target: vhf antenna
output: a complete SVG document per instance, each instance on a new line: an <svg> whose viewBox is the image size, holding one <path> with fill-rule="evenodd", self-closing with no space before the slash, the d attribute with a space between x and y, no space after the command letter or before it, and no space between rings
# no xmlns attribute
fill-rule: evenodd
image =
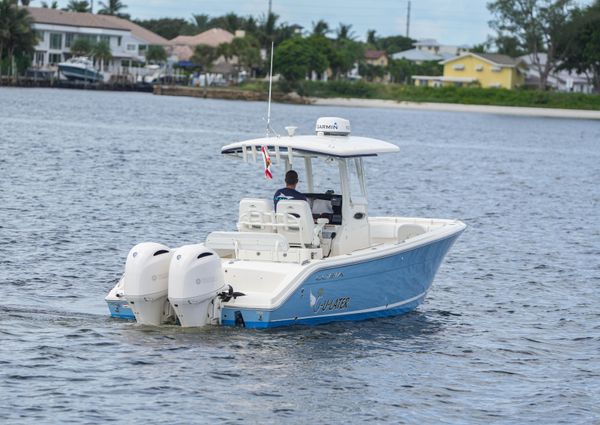
<svg viewBox="0 0 600 425"><path fill-rule="evenodd" d="M273 59L274 43L272 40L271 51L270 63L269 84L268 102L267 121L266 136L268 137L271 135L276 135L275 131L271 128L271 108L272 90L273 68Z"/></svg>

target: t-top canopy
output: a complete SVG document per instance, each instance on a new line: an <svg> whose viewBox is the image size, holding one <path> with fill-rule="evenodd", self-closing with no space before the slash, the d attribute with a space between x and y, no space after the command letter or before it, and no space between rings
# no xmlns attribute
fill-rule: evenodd
<svg viewBox="0 0 600 425"><path fill-rule="evenodd" d="M222 147L221 154L245 157L249 154L253 155L259 152L264 145L269 151L275 151L284 155L291 149L296 155L316 155L338 157L351 157L374 156L385 153L399 152L399 147L390 143L376 139L363 137L347 136L304 135L306 136L292 136L261 138L233 143Z"/></svg>

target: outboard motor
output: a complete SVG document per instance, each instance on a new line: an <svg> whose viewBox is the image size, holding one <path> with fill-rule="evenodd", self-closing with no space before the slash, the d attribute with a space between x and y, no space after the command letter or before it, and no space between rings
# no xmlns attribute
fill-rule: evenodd
<svg viewBox="0 0 600 425"><path fill-rule="evenodd" d="M183 246L176 250L170 263L168 292L169 300L182 327L198 327L210 324L213 318L215 307L214 303L219 302L217 298L218 293L224 289L224 275L220 257L212 250L201 244Z"/></svg>
<svg viewBox="0 0 600 425"><path fill-rule="evenodd" d="M127 258L124 277L124 297L128 301L138 323L157 326L166 321L171 312L167 297L169 270L169 265L173 253L167 246L156 243L140 243L131 249Z"/></svg>

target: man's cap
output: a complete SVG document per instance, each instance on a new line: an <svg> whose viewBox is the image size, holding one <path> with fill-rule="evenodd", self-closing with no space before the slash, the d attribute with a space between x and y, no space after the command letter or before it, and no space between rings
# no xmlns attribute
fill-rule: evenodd
<svg viewBox="0 0 600 425"><path fill-rule="evenodd" d="M299 183L298 182L298 176L297 172L293 170L289 170L286 174L285 176L285 180L286 184L290 184L290 185Z"/></svg>

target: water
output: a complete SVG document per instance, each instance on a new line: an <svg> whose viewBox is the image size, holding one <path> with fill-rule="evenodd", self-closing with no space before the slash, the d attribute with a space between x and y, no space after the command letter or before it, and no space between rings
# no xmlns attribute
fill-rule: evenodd
<svg viewBox="0 0 600 425"><path fill-rule="evenodd" d="M600 126L598 122L454 113L274 105L273 118L281 132L284 125L297 124L303 133L311 131L318 115L341 115L351 120L355 134L376 136L399 144L402 153L369 160L370 214L460 218L469 225L443 264L425 304L408 316L362 322L276 330L148 328L110 319L102 298L122 273L126 253L138 241L158 241L174 246L201 241L209 231L234 228L239 197L270 195L278 183L266 184L259 164L251 166L220 158L219 148L226 143L263 134L265 104L168 97L141 94L2 88L0 92L0 417L1 423L201 423L224 422L276 423L358 423L479 424L600 423L600 204Z"/></svg>

